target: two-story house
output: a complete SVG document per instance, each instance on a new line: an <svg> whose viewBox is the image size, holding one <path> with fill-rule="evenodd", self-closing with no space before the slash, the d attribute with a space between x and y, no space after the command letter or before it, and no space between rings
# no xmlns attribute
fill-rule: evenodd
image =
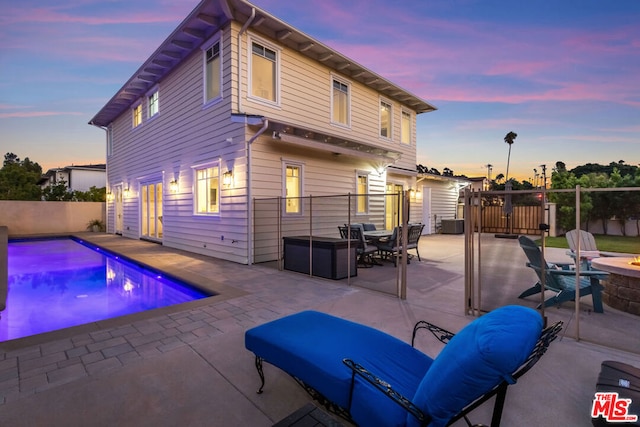
<svg viewBox="0 0 640 427"><path fill-rule="evenodd" d="M108 231L128 237L154 240L176 248L243 263L264 261L254 256L254 200L285 197L284 219L302 215L304 207L297 197L343 194L382 194L416 187L416 115L435 110L434 106L245 0L204 0L198 5L95 116L89 123L104 129L107 135ZM420 220L420 206L411 212Z"/></svg>

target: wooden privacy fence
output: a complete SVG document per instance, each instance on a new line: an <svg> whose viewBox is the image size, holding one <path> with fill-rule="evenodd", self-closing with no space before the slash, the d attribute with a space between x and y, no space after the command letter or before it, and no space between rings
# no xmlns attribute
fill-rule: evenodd
<svg viewBox="0 0 640 427"><path fill-rule="evenodd" d="M516 206L512 208L512 212L509 216L509 221L512 223L510 231L506 215L502 206L481 206L481 222L482 228L481 232L492 233L504 233L511 232L514 234L539 234L539 224L544 223L542 212L540 206ZM473 217L478 219L478 206L471 207ZM478 232L476 224L474 232Z"/></svg>

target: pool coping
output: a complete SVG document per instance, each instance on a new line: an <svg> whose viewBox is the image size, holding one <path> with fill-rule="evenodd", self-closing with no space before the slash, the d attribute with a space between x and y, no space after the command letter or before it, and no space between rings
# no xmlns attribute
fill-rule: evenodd
<svg viewBox="0 0 640 427"><path fill-rule="evenodd" d="M129 252L125 251L120 252L105 248L99 244L99 235L112 236L105 233L95 233L83 232L62 234L22 236L10 236L9 241L67 238L83 241L100 248L108 253L122 257L128 261L182 282L197 289L214 295L200 299L116 317L29 336L0 342L0 351L12 351L61 339L69 338L78 334L89 333L118 327L139 321L209 305L214 301L219 302L247 295L245 291L219 282L197 273L188 271L174 265L170 266L171 272L166 270L167 266L163 266L161 262L155 262L141 259L135 253L135 249ZM209 257L202 256L202 259L215 260ZM188 253L189 258L195 255ZM166 249L175 249L162 247Z"/></svg>

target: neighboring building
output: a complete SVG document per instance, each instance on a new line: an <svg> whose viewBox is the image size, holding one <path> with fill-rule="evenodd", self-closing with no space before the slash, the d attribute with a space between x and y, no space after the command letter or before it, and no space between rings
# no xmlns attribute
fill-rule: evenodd
<svg viewBox="0 0 640 427"><path fill-rule="evenodd" d="M463 199L460 197L464 188L468 187L471 183L469 179L464 178L426 173L418 174L417 185L418 190L416 201L421 202L422 208L422 216L425 226L423 230L423 234L431 234L441 231L442 224L442 220L463 219Z"/></svg>
<svg viewBox="0 0 640 427"><path fill-rule="evenodd" d="M91 187L102 188L106 186L106 164L91 165L68 166L60 168L49 169L41 178L38 183L42 189L57 184L64 181L69 191L88 191Z"/></svg>
<svg viewBox="0 0 640 427"><path fill-rule="evenodd" d="M488 191L490 187L490 182L488 178L486 177L471 177L466 179L471 183L470 187L471 191Z"/></svg>
<svg viewBox="0 0 640 427"><path fill-rule="evenodd" d="M180 24L89 123L107 131L108 196L107 213L108 232L161 242L168 246L243 263L266 260L254 257L253 204L256 199L288 197L282 220L294 222L305 214L303 204L294 197L345 194L380 194L416 188L416 115L435 110L434 106L244 0L205 0ZM421 205L410 211L413 221L421 221Z"/></svg>

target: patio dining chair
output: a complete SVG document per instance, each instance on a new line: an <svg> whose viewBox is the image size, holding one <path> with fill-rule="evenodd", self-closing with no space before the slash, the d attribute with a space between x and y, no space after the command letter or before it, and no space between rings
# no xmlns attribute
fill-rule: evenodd
<svg viewBox="0 0 640 427"><path fill-rule="evenodd" d="M561 330L562 321L544 329L542 317L534 309L513 305L499 308L474 320L456 334L421 320L414 326L413 341L418 331L426 329L445 345L434 359L405 342L374 328L316 311L305 311L284 317L250 329L245 334L245 347L255 355L255 363L261 382L258 393L262 393L265 386L264 362L274 365L293 377L309 394L329 411L342 417L354 424L364 426L448 426L463 418L470 427L469 413L490 399L494 403L491 425L499 427L508 387L535 365Z"/></svg>
<svg viewBox="0 0 640 427"><path fill-rule="evenodd" d="M529 260L526 265L534 270L538 278L538 282L533 286L520 294L518 298L524 298L542 292L542 282L544 276L545 290L551 290L556 294L544 301L544 307L559 305L567 301L574 301L576 294L576 270L564 269L552 264L547 263L543 258L541 250L535 242L526 236L521 236L518 238L520 246ZM608 273L594 270L580 271L579 282L579 293L580 297L591 294L594 312L603 313L603 307L601 293L603 287L599 282L607 278ZM543 305L539 303L538 308Z"/></svg>
<svg viewBox="0 0 640 427"><path fill-rule="evenodd" d="M338 226L340 232L341 238L353 240L357 242L356 252L358 256L358 266L371 267L378 264L373 257L374 254L378 252L378 248L374 245L370 244L365 238L362 224L352 224L348 232L348 225L342 226Z"/></svg>

